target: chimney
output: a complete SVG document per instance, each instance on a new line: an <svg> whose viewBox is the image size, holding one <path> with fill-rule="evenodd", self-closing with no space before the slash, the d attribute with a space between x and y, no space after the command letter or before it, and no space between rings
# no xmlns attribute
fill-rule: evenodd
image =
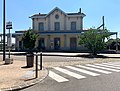
<svg viewBox="0 0 120 91"><path fill-rule="evenodd" d="M79 10L79 13L81 13L81 7Z"/></svg>

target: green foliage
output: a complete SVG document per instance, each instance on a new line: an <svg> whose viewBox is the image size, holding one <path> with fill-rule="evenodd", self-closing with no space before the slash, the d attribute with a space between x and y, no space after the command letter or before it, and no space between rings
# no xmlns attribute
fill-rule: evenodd
<svg viewBox="0 0 120 91"><path fill-rule="evenodd" d="M115 41L120 42L120 39L118 38L116 39L109 39L107 42L106 41L107 45L111 45L114 41L115 43L117 42Z"/></svg>
<svg viewBox="0 0 120 91"><path fill-rule="evenodd" d="M120 49L120 39L118 38L116 39L110 39L106 42L107 46L109 49L116 50L116 46L117 44L119 51Z"/></svg>
<svg viewBox="0 0 120 91"><path fill-rule="evenodd" d="M94 29L90 28L92 29L90 29L79 36L79 44L84 44L86 48L87 47L90 51L91 49L91 53L92 51L93 55L97 55L97 52L106 48L106 44L104 40L106 39L104 38L108 38L110 35L107 29L103 30L105 31Z"/></svg>
<svg viewBox="0 0 120 91"><path fill-rule="evenodd" d="M35 46L36 39L38 38L38 35L36 31L32 30L28 30L23 34L22 38L24 47L27 49L32 50Z"/></svg>
<svg viewBox="0 0 120 91"><path fill-rule="evenodd" d="M116 41L114 39L110 39L105 43L108 45L110 45L114 42Z"/></svg>

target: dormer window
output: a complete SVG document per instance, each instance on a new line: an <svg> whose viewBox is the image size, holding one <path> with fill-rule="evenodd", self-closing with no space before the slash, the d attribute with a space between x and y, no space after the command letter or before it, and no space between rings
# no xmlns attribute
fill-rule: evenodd
<svg viewBox="0 0 120 91"><path fill-rule="evenodd" d="M59 15L57 13L55 16L56 19L59 19Z"/></svg>

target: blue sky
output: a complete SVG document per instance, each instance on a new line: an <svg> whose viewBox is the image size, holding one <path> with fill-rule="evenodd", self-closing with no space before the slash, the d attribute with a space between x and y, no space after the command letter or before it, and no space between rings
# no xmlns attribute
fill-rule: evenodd
<svg viewBox="0 0 120 91"><path fill-rule="evenodd" d="M6 0L6 21L12 21L13 23L13 29L10 31L13 32L21 30L25 30L32 26L31 21L32 20L28 17L30 16L37 13L48 13L53 9L56 7L58 7L65 12L69 13L70 12L78 12L80 7L81 9L82 7L82 12L86 14L86 16L84 19L84 28L89 28L95 26L96 28L102 24L102 19L101 19L104 14L105 18L105 26L112 32L120 32L120 0ZM1 6L0 9L0 33L2 33L3 29L3 18L3 13L2 15L3 9L3 0L1 0L0 5ZM118 36L120 37L119 33Z"/></svg>

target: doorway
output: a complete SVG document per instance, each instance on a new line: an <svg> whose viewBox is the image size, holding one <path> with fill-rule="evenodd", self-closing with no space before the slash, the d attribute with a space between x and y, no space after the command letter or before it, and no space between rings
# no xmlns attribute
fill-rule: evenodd
<svg viewBox="0 0 120 91"><path fill-rule="evenodd" d="M60 38L54 38L54 48L55 50L59 50L60 48Z"/></svg>
<svg viewBox="0 0 120 91"><path fill-rule="evenodd" d="M44 38L40 38L38 41L38 49L40 50L42 50L40 49L45 50L45 45Z"/></svg>
<svg viewBox="0 0 120 91"><path fill-rule="evenodd" d="M73 37L71 38L70 39L70 49L72 50L76 50L77 44L77 38Z"/></svg>

